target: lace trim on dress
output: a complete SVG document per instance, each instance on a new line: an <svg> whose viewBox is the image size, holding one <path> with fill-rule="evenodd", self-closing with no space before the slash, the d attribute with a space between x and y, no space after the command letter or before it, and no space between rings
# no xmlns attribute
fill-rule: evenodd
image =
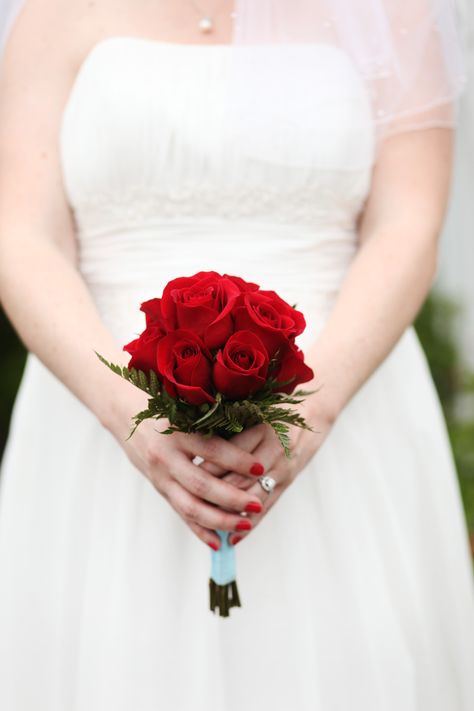
<svg viewBox="0 0 474 711"><path fill-rule="evenodd" d="M300 185L296 188L275 187L270 185L254 187L250 186L239 186L226 189L215 185L194 184L161 190L139 186L120 190L101 191L82 197L74 206L75 213L81 216L77 228L88 234L112 230L118 225L123 229L124 225L139 227L151 220L185 218L195 219L213 217L229 220L259 218L278 223L284 222L313 225L329 222L345 228L353 226L359 210L361 195L366 194L368 176L360 172L342 173L335 171L333 180L329 180L327 173L314 179L303 190Z"/></svg>

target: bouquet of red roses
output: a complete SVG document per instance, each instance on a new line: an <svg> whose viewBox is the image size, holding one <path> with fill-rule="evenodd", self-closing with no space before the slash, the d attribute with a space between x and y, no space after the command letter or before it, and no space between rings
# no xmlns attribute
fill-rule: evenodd
<svg viewBox="0 0 474 711"><path fill-rule="evenodd" d="M289 425L310 429L303 416L285 406L299 403L309 393L301 390L294 392L296 386L313 378L313 371L305 364L303 354L294 341L306 326L304 316L272 291L267 291L241 278L211 271L174 279L167 284L161 297L144 302L141 306L146 318L146 327L139 337L123 347L132 356L127 367L123 368L96 354L112 370L146 392L149 396L147 409L134 415L132 434L143 420L167 418L169 425L163 434L178 432L197 432L205 436L217 435L228 438L246 428L265 422L271 426L289 457ZM212 554L212 573L210 581L211 610L218 608L221 615L228 616L230 607L240 605L235 579L234 548L228 544L226 532L217 531L224 545Z"/></svg>

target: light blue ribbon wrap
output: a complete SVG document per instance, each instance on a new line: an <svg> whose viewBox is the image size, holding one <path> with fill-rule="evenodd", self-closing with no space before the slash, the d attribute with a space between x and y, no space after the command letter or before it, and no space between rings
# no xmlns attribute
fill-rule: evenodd
<svg viewBox="0 0 474 711"><path fill-rule="evenodd" d="M235 547L230 544L228 540L229 536L228 532L220 530L216 530L221 540L221 545L218 551L211 551L211 577L217 585L226 585L236 579Z"/></svg>

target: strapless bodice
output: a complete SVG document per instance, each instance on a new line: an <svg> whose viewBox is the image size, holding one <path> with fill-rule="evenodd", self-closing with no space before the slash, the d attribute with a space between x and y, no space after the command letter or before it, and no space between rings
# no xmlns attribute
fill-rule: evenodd
<svg viewBox="0 0 474 711"><path fill-rule="evenodd" d="M373 135L369 98L364 85L345 52L328 45L280 46L181 45L129 37L111 37L98 42L81 65L64 110L59 139L65 190L75 216L80 255L80 268L108 325L121 340L139 327L135 313L138 301L158 294L169 279L207 269L237 274L273 289L306 311L322 311L332 302L357 247L355 222L369 190ZM292 60L314 63L314 91L320 93L311 113L302 98L304 130L290 136L297 149L308 151L310 167L287 166L275 156L271 162L255 159L242 150L225 121L230 59L232 51L253 52L256 72L262 59L276 63ZM265 130L274 132L285 118L267 106L270 118Z"/></svg>

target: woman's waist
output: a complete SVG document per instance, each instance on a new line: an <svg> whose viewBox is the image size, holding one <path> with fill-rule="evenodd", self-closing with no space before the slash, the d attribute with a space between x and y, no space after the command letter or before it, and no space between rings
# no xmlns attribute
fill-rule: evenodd
<svg viewBox="0 0 474 711"><path fill-rule="evenodd" d="M262 289L274 290L291 305L295 304L305 315L308 325L308 331L303 340L312 340L316 329L321 326L331 309L357 248L355 232L331 226L324 230L312 231L285 225L262 227L235 225L179 225L158 230L139 230L113 233L106 239L82 242L80 267L101 315L109 329L121 343L127 341L143 329L144 322L139 307L142 302L161 295L167 282L179 276L189 276L199 271L215 271L239 276L260 285Z"/></svg>
<svg viewBox="0 0 474 711"><path fill-rule="evenodd" d="M311 228L285 224L225 223L218 221L201 221L173 222L167 221L132 230L116 230L94 235L83 235L80 241L80 269L92 290L139 286L152 287L159 292L169 280L181 275L189 275L202 270L213 270L222 273L237 274L268 289L300 288L308 283L313 290L326 291L337 287L357 249L357 237L353 227L332 224Z"/></svg>

